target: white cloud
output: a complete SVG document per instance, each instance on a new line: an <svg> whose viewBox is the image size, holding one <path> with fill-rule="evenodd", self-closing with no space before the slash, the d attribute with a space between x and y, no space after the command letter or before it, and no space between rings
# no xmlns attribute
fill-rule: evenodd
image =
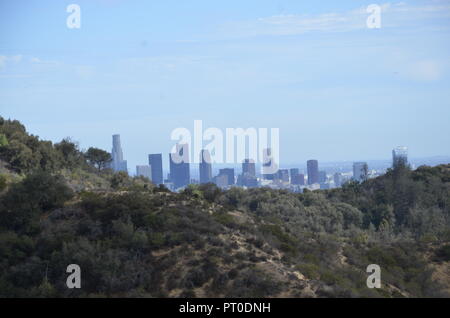
<svg viewBox="0 0 450 318"><path fill-rule="evenodd" d="M22 60L22 55L16 55L12 56L0 56L0 68L4 68L9 62L15 63L16 64L21 62Z"/></svg>
<svg viewBox="0 0 450 318"><path fill-rule="evenodd" d="M60 64L57 61L43 60L39 58L35 57L31 57L29 60L30 62L34 64L47 65L55 65Z"/></svg>
<svg viewBox="0 0 450 318"><path fill-rule="evenodd" d="M226 24L222 27L222 31L227 35L241 37L267 35L292 35L301 34L309 32L345 32L367 28L366 23L367 19L370 15L367 11L367 7L361 7L350 11L341 13L333 12L313 15L309 14L288 14L265 17L249 21L237 21ZM393 3L388 3L380 4L382 16L383 27L395 27L404 25L405 21L414 23L428 18L450 17L450 4L438 2L428 5L409 5L403 2Z"/></svg>

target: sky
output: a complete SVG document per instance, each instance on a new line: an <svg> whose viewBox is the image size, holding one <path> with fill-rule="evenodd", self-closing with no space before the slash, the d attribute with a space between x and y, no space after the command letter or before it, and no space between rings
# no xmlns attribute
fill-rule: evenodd
<svg viewBox="0 0 450 318"><path fill-rule="evenodd" d="M450 154L450 1L418 1L384 2L364 1L236 0L218 1L184 0L145 1L133 0L0 0L0 116L20 120L33 135L56 142L71 136L83 149L93 146L111 151L112 134L120 134L125 158L132 172L137 164L146 164L148 153L164 153L166 157L175 142L170 137L173 130L182 126L193 131L194 120L203 120L203 128L280 128L280 165L300 163L312 158L322 161L388 159L394 146L408 145L411 157L423 157ZM367 28L367 6L375 3L381 7L381 29ZM67 27L67 7L75 3L81 8L80 29Z"/></svg>

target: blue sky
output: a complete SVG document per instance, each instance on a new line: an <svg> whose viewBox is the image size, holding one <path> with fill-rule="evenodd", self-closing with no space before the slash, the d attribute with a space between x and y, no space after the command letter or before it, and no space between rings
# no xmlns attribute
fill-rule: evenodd
<svg viewBox="0 0 450 318"><path fill-rule="evenodd" d="M201 119L205 128L250 127L280 128L280 165L301 162L314 158L324 161L386 159L395 145L409 146L411 156L420 157L450 154L450 1L378 2L382 9L382 29L368 29L366 7L375 1L272 1L268 0L212 1L128 1L122 0L50 1L0 0L0 116L21 120L33 134L56 142L67 136L74 137L84 149L92 145L110 150L112 134L121 133L125 158L132 172L136 164L144 164L148 153L168 153L174 142L170 140L170 132L177 127L193 128L193 120ZM77 3L81 9L81 29L68 29L66 6Z"/></svg>

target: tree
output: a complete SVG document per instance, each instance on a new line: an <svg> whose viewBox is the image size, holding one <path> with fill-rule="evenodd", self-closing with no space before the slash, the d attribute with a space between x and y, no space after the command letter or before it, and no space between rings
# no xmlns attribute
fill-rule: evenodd
<svg viewBox="0 0 450 318"><path fill-rule="evenodd" d="M27 232L32 227L38 225L37 220L41 213L63 207L64 203L72 198L74 194L72 190L68 187L64 179L58 175L53 175L44 171L37 171L27 176L22 182L11 186L2 198L1 202L2 208L0 211L0 224L19 232Z"/></svg>
<svg viewBox="0 0 450 318"><path fill-rule="evenodd" d="M86 159L88 160L90 164L94 165L99 171L107 167L107 165L111 162L112 158L111 159L111 154L101 149L100 149L92 147L87 150L87 151L85 155Z"/></svg>
<svg viewBox="0 0 450 318"><path fill-rule="evenodd" d="M6 136L4 135L6 134L0 134L0 147L3 147L8 145L8 140Z"/></svg>
<svg viewBox="0 0 450 318"><path fill-rule="evenodd" d="M74 168L82 165L84 162L83 154L79 149L77 143L72 141L70 138L64 138L61 142L54 145L55 149L59 152L62 158L64 164L62 165L66 168Z"/></svg>

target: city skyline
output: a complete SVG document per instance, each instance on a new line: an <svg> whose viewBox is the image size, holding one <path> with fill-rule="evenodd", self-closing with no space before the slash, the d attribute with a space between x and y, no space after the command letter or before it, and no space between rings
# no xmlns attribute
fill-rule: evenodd
<svg viewBox="0 0 450 318"><path fill-rule="evenodd" d="M173 152L169 153L169 172L166 179L164 178L163 159L162 153L148 155L148 165L136 165L136 176L146 177L156 184L164 184L172 190L183 188L190 184L198 184L213 183L222 188L226 188L237 185L251 188L261 186L266 186L280 188L288 188L295 191L301 191L305 188L312 190L339 187L347 181L363 182L370 178L378 176L384 173L386 169L379 171L375 169L369 169L367 162L353 161L351 171L330 172L321 167L317 159L311 159L306 162L306 173L300 173L300 168L286 168L276 163L277 171L267 170L273 166L270 147L263 150L265 158L260 167L261 171L257 173L256 164L252 157L242 160L240 173L234 168L219 168L218 173L214 176L212 167L215 163L211 156L210 151L206 149L202 149L199 154L198 169L198 180L192 175L189 143L176 143ZM112 136L111 167L115 172L124 171L128 172L127 163L123 156L120 135L116 134ZM394 168L403 165L411 165L408 158L408 146L395 146L392 151L392 160L390 166Z"/></svg>
<svg viewBox="0 0 450 318"><path fill-rule="evenodd" d="M223 130L229 127L280 127L281 162L292 164L314 158L329 161L384 159L394 145L408 145L414 157L450 155L450 126L446 124L450 115L450 78L448 54L450 50L450 5L444 1L414 1L382 3L382 24L380 29L367 29L367 1L322 1L313 5L298 1L233 1L221 2L195 1L191 3L134 1L77 1L81 9L81 29L68 29L66 4L53 1L5 1L0 4L0 111L3 117L20 119L32 133L54 142L73 135L83 148L93 145L106 150L110 147L109 133L120 132L124 140L132 141L123 146L130 168L142 163L141 150L145 144L147 153L170 153L170 132L177 127L191 128L195 119L202 119L207 127L216 127Z"/></svg>

